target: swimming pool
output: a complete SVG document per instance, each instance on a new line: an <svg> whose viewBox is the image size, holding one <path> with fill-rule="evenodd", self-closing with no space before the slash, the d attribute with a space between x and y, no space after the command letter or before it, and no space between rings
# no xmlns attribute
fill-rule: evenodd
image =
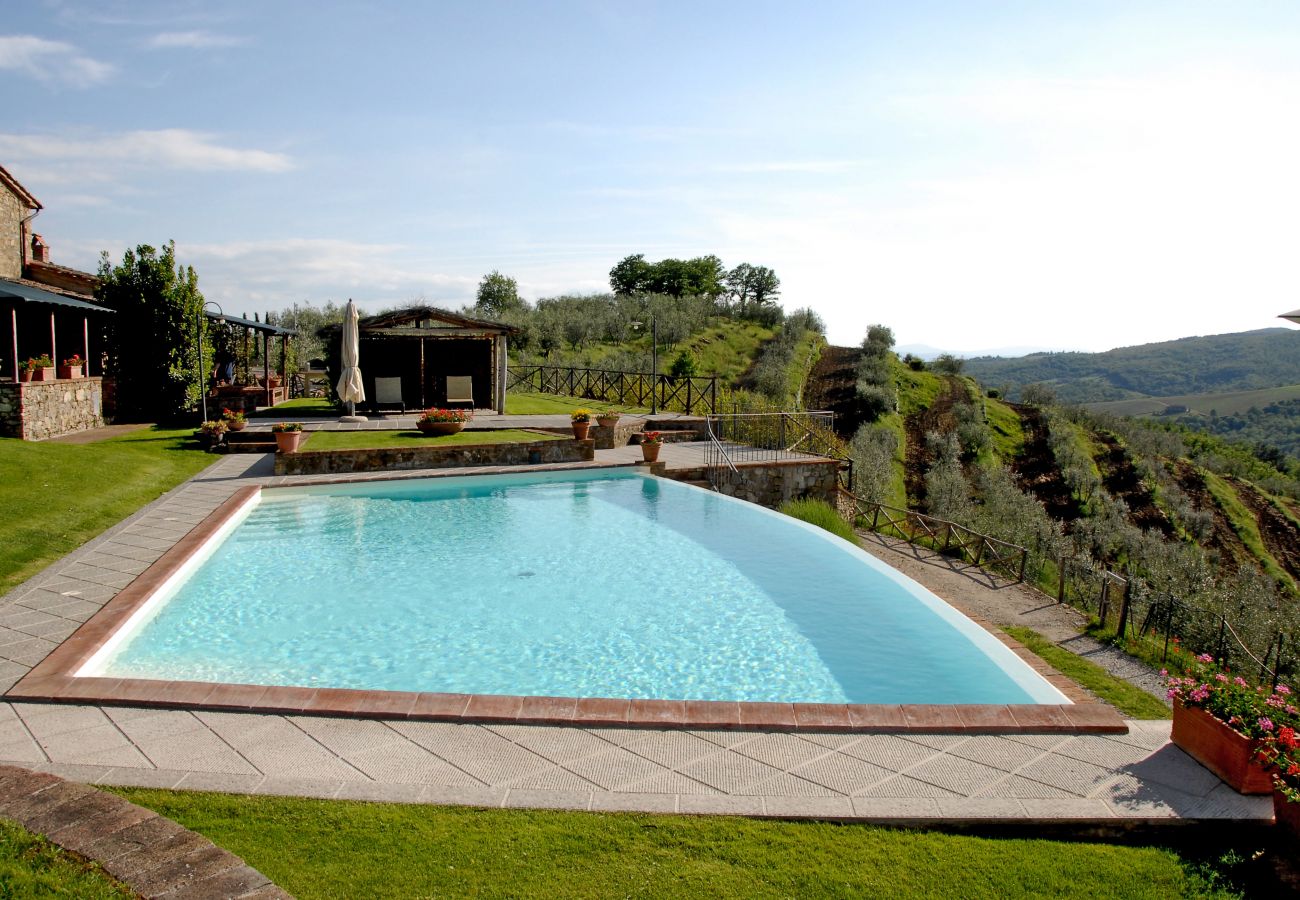
<svg viewBox="0 0 1300 900"><path fill-rule="evenodd" d="M771 511L687 485L624 471L440 478L266 490L249 502L77 670L78 677L447 693L832 704L1062 704L1070 701L993 637L924 589L847 542Z"/></svg>

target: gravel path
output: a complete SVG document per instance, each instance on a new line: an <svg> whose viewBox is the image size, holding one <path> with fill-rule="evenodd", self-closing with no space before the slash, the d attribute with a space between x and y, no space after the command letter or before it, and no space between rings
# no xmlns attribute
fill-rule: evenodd
<svg viewBox="0 0 1300 900"><path fill-rule="evenodd" d="M865 550L923 585L941 598L959 604L999 625L1015 625L1030 628L1062 647L1101 666L1113 675L1129 682L1166 702L1165 691L1159 674L1116 648L1101 643L1083 634L1087 617L1067 605L1059 604L1031 586L996 578L986 571L922 547L913 546L902 540L878 534L859 532L860 543Z"/></svg>

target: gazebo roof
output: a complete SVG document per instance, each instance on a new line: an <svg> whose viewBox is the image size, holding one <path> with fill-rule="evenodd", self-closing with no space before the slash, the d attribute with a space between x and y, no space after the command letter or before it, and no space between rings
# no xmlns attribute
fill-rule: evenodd
<svg viewBox="0 0 1300 900"><path fill-rule="evenodd" d="M1279 318L1282 318L1300 324L1300 308L1291 312L1280 315Z"/></svg>
<svg viewBox="0 0 1300 900"><path fill-rule="evenodd" d="M220 321L230 324L277 336L297 336L296 330L225 314L216 313L205 310L205 314L210 321Z"/></svg>
<svg viewBox="0 0 1300 900"><path fill-rule="evenodd" d="M394 333L408 331L413 336L418 336L422 333L434 335L440 330L453 330L462 334L466 331L497 335L517 333L518 329L504 323L468 317L432 306L418 306L361 318L357 321L361 333L383 331ZM333 324L319 330L322 335L330 335L341 330L341 324Z"/></svg>

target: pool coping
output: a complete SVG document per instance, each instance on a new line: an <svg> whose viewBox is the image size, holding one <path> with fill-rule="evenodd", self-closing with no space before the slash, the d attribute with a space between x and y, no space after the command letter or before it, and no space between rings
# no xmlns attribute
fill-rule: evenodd
<svg viewBox="0 0 1300 900"><path fill-rule="evenodd" d="M1128 729L1118 711L1092 697L1018 642L988 622L955 604L950 604L1002 642L1070 700L1070 704L944 705L780 703L735 701L653 700L383 691L74 676L76 672L137 609L264 486L241 486L5 693L4 699L72 703L472 723L603 726L694 729L890 733L1012 734L1019 733L1086 734L1125 733ZM349 483L366 479L342 477L312 484Z"/></svg>

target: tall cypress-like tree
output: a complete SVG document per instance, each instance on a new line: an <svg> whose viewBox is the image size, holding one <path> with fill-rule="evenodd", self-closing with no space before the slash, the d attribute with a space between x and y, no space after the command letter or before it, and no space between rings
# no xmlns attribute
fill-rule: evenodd
<svg viewBox="0 0 1300 900"><path fill-rule="evenodd" d="M116 312L107 326L110 349L108 371L116 381L117 417L129 420L171 419L193 409L198 403L206 374L198 371L199 324L204 305L193 268L177 266L173 242L168 242L160 252L146 243L125 252L121 264L112 265L106 252L100 257L98 299Z"/></svg>

